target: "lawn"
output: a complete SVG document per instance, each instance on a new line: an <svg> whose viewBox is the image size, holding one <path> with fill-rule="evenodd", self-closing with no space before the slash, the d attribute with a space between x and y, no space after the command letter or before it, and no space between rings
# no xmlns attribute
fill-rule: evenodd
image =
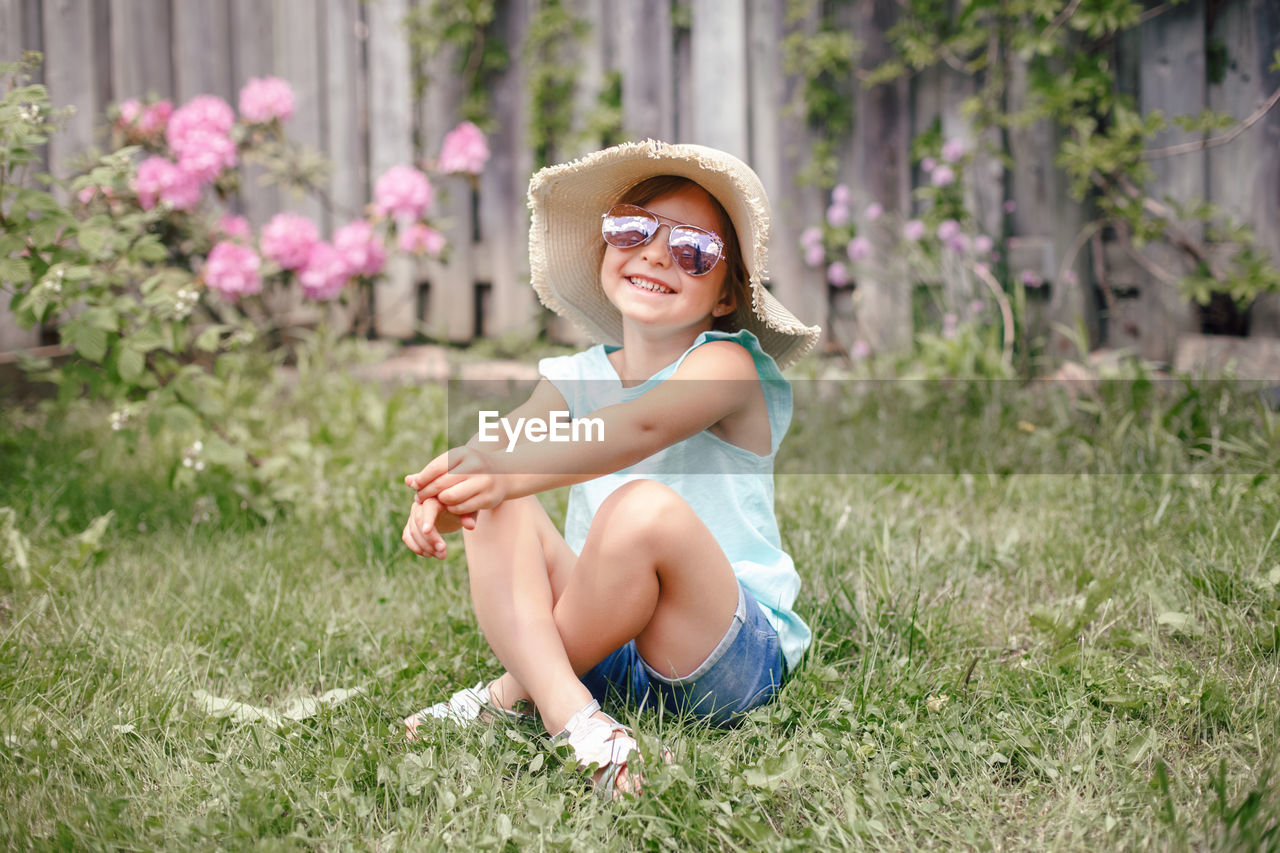
<svg viewBox="0 0 1280 853"><path fill-rule="evenodd" d="M778 478L777 508L785 541L805 580L800 606L815 631L815 646L778 701L730 732L708 731L662 716L631 717L650 756L664 742L679 761L650 769L644 797L614 805L596 798L535 730L434 728L407 744L398 723L403 715L497 671L471 616L460 546L444 564L415 558L398 541L408 496L398 479L441 443L440 389L386 389L330 375L322 399L283 410L315 488L292 509L266 518L215 472L182 485L183 442L112 433L108 409L97 406L6 408L0 444L0 833L9 848L702 849L1278 849L1280 841L1280 508L1274 414L1259 406L1241 415L1252 431L1211 445L1178 426L1192 408L1211 421L1218 410L1199 400L1133 418L1103 406L1081 422L1040 401L1006 400L981 429L944 431L991 442L949 473L787 474ZM1035 464L1029 474L995 464L1018 440L1089 449L1099 474ZM875 418L877 436L896 432L885 407L851 407L847 424L852 449L864 418ZM563 493L545 496L553 515L563 513ZM1182 447L1185 466L1169 465L1169 447ZM960 416L941 408L932 426Z"/></svg>

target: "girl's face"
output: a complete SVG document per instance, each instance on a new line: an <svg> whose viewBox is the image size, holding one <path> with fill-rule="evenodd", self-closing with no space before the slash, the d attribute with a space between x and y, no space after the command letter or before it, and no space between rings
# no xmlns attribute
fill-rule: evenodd
<svg viewBox="0 0 1280 853"><path fill-rule="evenodd" d="M676 265L668 247L670 224L664 219L654 237L645 245L628 249L620 249L606 244L601 270L601 283L605 294L628 322L658 331L689 331L695 335L710 328L714 317L730 313L734 307L724 291L728 264L722 260L708 275L691 276ZM648 202L642 207L664 217L720 234L722 229L716 210L708 194L700 188L690 186Z"/></svg>

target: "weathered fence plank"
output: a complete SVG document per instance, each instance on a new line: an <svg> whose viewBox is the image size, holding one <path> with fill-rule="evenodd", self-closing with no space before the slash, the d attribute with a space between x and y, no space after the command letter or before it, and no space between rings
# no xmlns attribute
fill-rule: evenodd
<svg viewBox="0 0 1280 853"><path fill-rule="evenodd" d="M23 33L23 5L21 0L0 0L0 61L9 62L16 62L21 58L27 46L24 42Z"/></svg>
<svg viewBox="0 0 1280 853"><path fill-rule="evenodd" d="M479 242L473 248L487 262L488 270L477 269L477 279L488 283L488 301L480 304L481 311L475 322L488 334L502 334L518 329L533 331L536 301L528 281L526 181L533 168L531 147L529 143L529 116L527 92L529 69L526 57L522 54L512 55L512 64L491 87L492 114L499 118L497 127L490 139L490 159L479 180L478 206ZM495 24L507 44L523 44L530 25L528 6L512 6L503 10Z"/></svg>
<svg viewBox="0 0 1280 853"><path fill-rule="evenodd" d="M95 129L100 108L94 62L98 39L93 30L93 16L74 0L44 0L41 11L43 24L45 59L44 74L51 101L56 108L73 107L74 112L67 121L63 130L52 137L49 143L49 164L51 172L59 177L67 177L73 162L95 145Z"/></svg>
<svg viewBox="0 0 1280 853"><path fill-rule="evenodd" d="M482 273L487 276L488 269L478 270L476 265L487 262L487 258L479 257L473 245L473 195L465 179L451 177L436 180L437 199L434 214L439 221L440 230L449 241L448 262L428 260L421 262L419 280L425 283L426 308L424 320L428 335L440 339L464 342L472 337L477 323L477 279ZM428 84L418 107L419 138L424 146L423 156L438 157L444 137L459 119L462 94L457 78L458 55L454 47L445 46L427 58L426 71Z"/></svg>
<svg viewBox="0 0 1280 853"><path fill-rule="evenodd" d="M622 103L625 119L625 132L636 138L649 137L674 141L673 49L671 3L666 0L634 0L611 8L618 30L617 46L622 77Z"/></svg>
<svg viewBox="0 0 1280 853"><path fill-rule="evenodd" d="M360 53L367 34L360 16L360 0L326 0L322 84L324 88L321 100L326 107L325 125L326 153L334 167L329 186L329 192L335 219L339 224L359 217L369 196L368 159L367 155L366 80Z"/></svg>
<svg viewBox="0 0 1280 853"><path fill-rule="evenodd" d="M598 110L607 76L612 69L613 54L611 46L610 5L604 0L574 0L566 5L577 19L585 23L587 30L585 38L579 43L572 46L578 70L574 109L574 130L562 153L565 161L577 158L599 147L599 141L588 132L587 122Z"/></svg>
<svg viewBox="0 0 1280 853"><path fill-rule="evenodd" d="M855 200L860 202L853 211L860 233L873 241L875 262L867 266L870 273L858 276L859 303L858 320L869 345L880 351L902 350L911 344L913 323L910 287L904 286L906 271L892 250L899 233L880 220L874 223L866 217L865 202L880 203L888 220L910 219L910 174L908 124L909 106L906 80L899 80L868 88L857 88L850 176ZM892 51L884 36L897 19L897 5L891 0L861 0L856 6L854 32L860 33L863 44L862 66L871 69L890 58ZM847 347L854 342L842 341Z"/></svg>
<svg viewBox="0 0 1280 853"><path fill-rule="evenodd" d="M231 0L230 19L232 50L232 74L234 86L237 92L252 78L272 75L276 72L275 57L275 16L257 0ZM282 209L280 195L275 187L262 185L263 168L255 165L243 165L238 207L255 227L261 227L276 213Z"/></svg>
<svg viewBox="0 0 1280 853"><path fill-rule="evenodd" d="M1280 262L1280 158L1266 155L1280 149L1280 110L1272 110L1267 116L1227 144L1206 150L1208 188L1210 199L1238 222L1253 222L1260 247L1270 252L1273 259ZM1280 72L1268 72L1275 50L1280 44L1280 16L1273 3L1269 14L1264 8L1264 0L1231 0L1215 10L1211 36L1229 47L1219 82L1211 81L1207 91L1209 108L1245 120L1265 105L1268 98L1280 85ZM1280 301L1272 295L1253 307L1249 333L1280 336Z"/></svg>
<svg viewBox="0 0 1280 853"><path fill-rule="evenodd" d="M720 149L745 160L749 157L747 104L748 74L746 28L746 12L744 0L692 0L691 62L692 70L688 85L696 102L692 111L689 141Z"/></svg>
<svg viewBox="0 0 1280 853"><path fill-rule="evenodd" d="M232 55L230 9L225 3L211 3L204 0L172 0L173 60L175 97L183 102L202 94L216 95L225 99L234 106L235 102L230 59Z"/></svg>
<svg viewBox="0 0 1280 853"><path fill-rule="evenodd" d="M1142 63L1139 75L1139 102L1144 115L1159 109L1167 116L1199 113L1206 106L1205 17L1204 0L1191 0L1151 18L1140 29ZM1153 276L1144 286L1152 290L1157 300L1148 303L1155 314L1140 348L1141 355L1164 363L1172 360L1178 334L1196 330L1197 324L1187 303L1176 287ZM1182 204L1206 197L1206 174L1204 153L1199 151L1176 157L1151 161L1154 178L1148 189L1156 197ZM1163 244L1152 244L1143 252L1151 262L1178 278L1191 269L1182 251ZM1155 135L1150 145L1157 148L1203 139L1200 133L1189 134L1175 127ZM1182 224L1191 240L1203 238L1203 228L1193 221Z"/></svg>
<svg viewBox="0 0 1280 853"><path fill-rule="evenodd" d="M170 47L172 42L170 4L167 0L111 0L109 6L110 22L111 74L112 98L119 101L131 98L144 99L151 96L172 99L174 92Z"/></svg>
<svg viewBox="0 0 1280 853"><path fill-rule="evenodd" d="M822 194L812 185L802 184L799 177L807 168L815 142L797 103L804 81L795 75L782 75L783 44L790 33L812 31L816 21L809 20L786 24L784 6L764 0L751 0L748 7L754 46L764 51L760 57L761 73L753 77L752 84L758 86L758 96L753 102L753 132L765 123L777 129L777 142L766 144L764 135L752 151L752 165L757 169L769 195L773 213L773 228L769 260L770 286L781 301L806 323L828 325L825 273L805 266L798 246L801 229L820 222L824 208ZM766 56L772 64L762 65Z"/></svg>
<svg viewBox="0 0 1280 853"><path fill-rule="evenodd" d="M1053 357L1078 357L1071 338L1060 330L1073 329L1082 321L1090 337L1097 341L1098 331L1092 305L1089 245L1077 242L1087 219L1083 207L1071 197L1065 175L1054 166L1051 154L1061 144L1061 132L1047 119L1025 126L1008 128L1008 154L1011 162L1005 193L1013 211L1002 216L1007 226L993 232L992 236L1009 235L1006 260L1012 277L1022 279L1025 275L1044 286L1029 288L1027 325L1031 335L1044 339ZM1022 58L1013 57L1010 70L1009 111L1020 112L1028 107L1028 66Z"/></svg>
<svg viewBox="0 0 1280 853"><path fill-rule="evenodd" d="M23 39L23 9L21 0L0 0L0 61L10 62L18 61L27 47ZM21 329L9 310L11 295L7 286L0 287L0 353L37 346L39 342L39 329Z"/></svg>
<svg viewBox="0 0 1280 853"><path fill-rule="evenodd" d="M369 158L371 180L375 181L391 166L410 163L413 158L412 100L409 46L403 23L409 8L408 0L383 0L364 5L372 48L368 51L369 73L369 115L370 119ZM402 257L393 257L387 264L385 280L375 287L374 323L379 333L388 337L409 338L415 334L417 298L412 262Z"/></svg>
<svg viewBox="0 0 1280 853"><path fill-rule="evenodd" d="M310 0L275 0L275 73L290 82L294 95L295 109L288 125L289 137L294 143L321 153L327 152L324 129L325 111L325 85L322 52L324 32L323 7ZM326 235L344 222L335 222L317 198L287 192L285 201L288 208L315 221Z"/></svg>

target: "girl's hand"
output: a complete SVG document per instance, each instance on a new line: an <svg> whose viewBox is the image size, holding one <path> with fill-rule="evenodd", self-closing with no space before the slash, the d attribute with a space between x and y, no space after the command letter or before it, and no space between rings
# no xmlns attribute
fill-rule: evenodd
<svg viewBox="0 0 1280 853"><path fill-rule="evenodd" d="M416 498L419 502L434 498L456 516L468 516L485 509L493 509L506 499L506 487L498 465L491 455L471 447L464 446L450 450L434 459L418 473L406 476L405 484L418 491ZM468 529L474 527L474 519Z"/></svg>
<svg viewBox="0 0 1280 853"><path fill-rule="evenodd" d="M409 549L420 556L432 556L442 560L447 554L447 545L436 525L436 519L442 507L437 500L431 499L426 501L414 501L402 535L402 540Z"/></svg>

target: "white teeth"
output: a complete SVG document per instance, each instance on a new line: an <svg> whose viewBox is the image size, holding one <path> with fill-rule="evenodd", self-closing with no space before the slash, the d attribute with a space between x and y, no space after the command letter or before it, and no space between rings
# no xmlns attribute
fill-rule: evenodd
<svg viewBox="0 0 1280 853"><path fill-rule="evenodd" d="M628 281L636 287L658 293L672 293L674 291L652 282L643 279L632 277Z"/></svg>

